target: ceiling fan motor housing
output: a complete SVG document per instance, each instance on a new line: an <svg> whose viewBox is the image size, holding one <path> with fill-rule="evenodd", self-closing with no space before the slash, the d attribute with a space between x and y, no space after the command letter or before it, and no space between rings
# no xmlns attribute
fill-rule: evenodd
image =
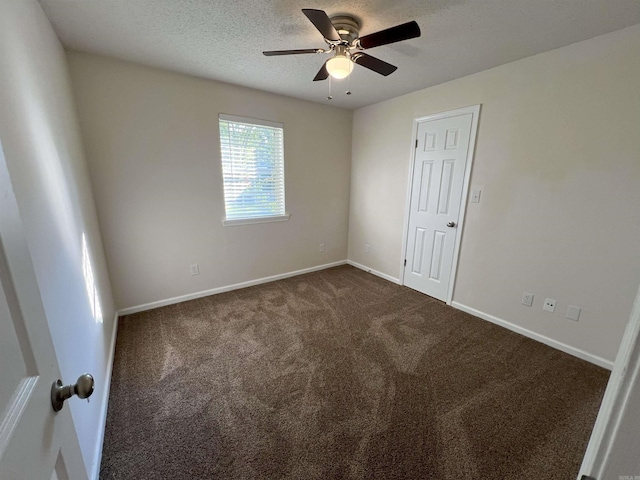
<svg viewBox="0 0 640 480"><path fill-rule="evenodd" d="M330 17L331 22L342 39L351 45L359 36L359 32L360 24L357 19L351 16L343 15L337 15Z"/></svg>

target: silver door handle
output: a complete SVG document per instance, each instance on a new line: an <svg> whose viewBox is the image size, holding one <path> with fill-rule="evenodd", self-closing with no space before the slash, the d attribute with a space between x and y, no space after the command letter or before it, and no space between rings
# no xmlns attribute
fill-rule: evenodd
<svg viewBox="0 0 640 480"><path fill-rule="evenodd" d="M53 409L56 413L62 409L65 400L75 395L82 399L90 397L94 390L94 380L91 374L85 373L78 378L76 384L63 386L62 381L59 379L52 384L51 393L51 400Z"/></svg>
<svg viewBox="0 0 640 480"><path fill-rule="evenodd" d="M456 226L456 223L452 221L451 221L447 223L447 227L448 227L452 228Z"/></svg>

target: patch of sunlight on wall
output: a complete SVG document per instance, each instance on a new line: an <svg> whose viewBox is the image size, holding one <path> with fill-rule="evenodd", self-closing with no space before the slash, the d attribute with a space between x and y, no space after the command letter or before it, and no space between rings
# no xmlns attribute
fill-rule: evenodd
<svg viewBox="0 0 640 480"><path fill-rule="evenodd" d="M92 313L94 319L96 323L103 323L103 319L101 307L97 289L95 283L90 257L85 234L84 232L82 235L82 263L84 278Z"/></svg>

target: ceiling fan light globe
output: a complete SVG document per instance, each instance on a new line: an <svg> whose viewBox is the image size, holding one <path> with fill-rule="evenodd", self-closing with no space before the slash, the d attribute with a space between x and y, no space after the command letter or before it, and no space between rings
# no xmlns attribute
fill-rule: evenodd
<svg viewBox="0 0 640 480"><path fill-rule="evenodd" d="M341 79L345 78L352 72L353 68L353 63L350 59L345 56L336 56L326 61L326 68L329 73L333 78L337 79Z"/></svg>

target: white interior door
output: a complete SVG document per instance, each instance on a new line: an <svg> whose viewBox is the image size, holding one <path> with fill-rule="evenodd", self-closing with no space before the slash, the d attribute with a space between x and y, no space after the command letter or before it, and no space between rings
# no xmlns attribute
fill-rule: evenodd
<svg viewBox="0 0 640 480"><path fill-rule="evenodd" d="M86 479L87 475L68 406L57 413L53 411L50 398L52 382L61 378L31 259L24 235L3 152L0 144L0 478L4 480Z"/></svg>
<svg viewBox="0 0 640 480"><path fill-rule="evenodd" d="M452 275L452 266L458 238L457 230L460 217L462 197L466 171L474 118L477 113L477 108L475 112L459 113L419 122L417 128L417 138L411 185L410 209L408 222L404 284L414 289L443 301L447 301Z"/></svg>

